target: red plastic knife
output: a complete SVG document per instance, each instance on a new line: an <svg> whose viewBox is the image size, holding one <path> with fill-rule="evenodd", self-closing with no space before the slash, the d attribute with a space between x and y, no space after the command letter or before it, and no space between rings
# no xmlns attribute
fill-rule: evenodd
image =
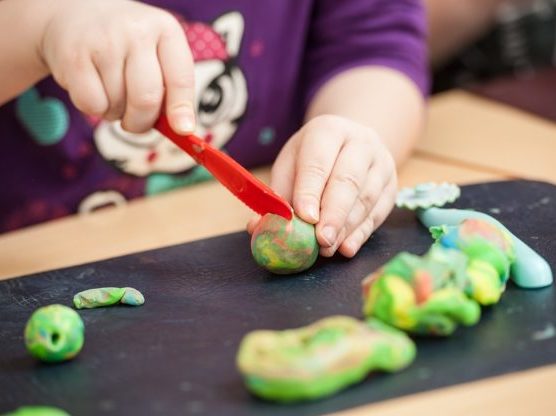
<svg viewBox="0 0 556 416"><path fill-rule="evenodd" d="M232 158L193 134L189 135L179 135L172 130L166 117L161 115L154 127L193 158L199 164L203 166L222 184L227 188L239 199L254 211L261 215L269 213L276 214L290 220L293 215L293 210L289 203L275 193L265 184L258 179Z"/></svg>

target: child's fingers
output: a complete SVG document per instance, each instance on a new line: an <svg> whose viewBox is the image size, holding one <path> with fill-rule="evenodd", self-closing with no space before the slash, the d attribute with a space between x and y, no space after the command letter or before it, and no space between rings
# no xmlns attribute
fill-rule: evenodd
<svg viewBox="0 0 556 416"><path fill-rule="evenodd" d="M353 231L339 246L338 251L343 255L347 257L354 257L361 247L369 238L374 230L376 230L384 221L393 208L396 194L397 182L395 176L393 176L384 189L381 196L369 215L361 223L358 228Z"/></svg>
<svg viewBox="0 0 556 416"><path fill-rule="evenodd" d="M114 47L118 50L106 51L101 55L93 58L103 83L104 89L109 102L109 106L106 112L104 113L103 118L110 121L119 120L124 116L126 101L126 90L124 74L124 61L125 53L123 49L118 48L121 45L114 43Z"/></svg>
<svg viewBox="0 0 556 416"><path fill-rule="evenodd" d="M371 213L374 219L374 225L375 229L379 228L384 222L394 207L397 193L397 179L396 175L393 175L387 185L384 189L383 196L377 203L373 209Z"/></svg>
<svg viewBox="0 0 556 416"><path fill-rule="evenodd" d="M390 172L386 171L379 155L377 155L371 168L369 169L365 183L361 192L357 197L355 202L346 220L345 225L347 231L346 235L350 236L366 219L383 193L385 188L390 180Z"/></svg>
<svg viewBox="0 0 556 416"><path fill-rule="evenodd" d="M249 234L252 234L255 228L259 222L261 218L262 217L258 216L250 219L246 227Z"/></svg>
<svg viewBox="0 0 556 416"><path fill-rule="evenodd" d="M369 169L374 157L374 147L369 139L351 139L346 142L338 156L322 196L320 220L316 230L319 241L327 241L329 246L334 245L338 238L339 231L346 226L346 221L356 202L358 196L362 193Z"/></svg>
<svg viewBox="0 0 556 416"><path fill-rule="evenodd" d="M271 170L270 187L279 195L286 200L291 203L292 199L295 174L296 153L299 146L298 133L295 134L284 146L280 152L273 165Z"/></svg>
<svg viewBox="0 0 556 416"><path fill-rule="evenodd" d="M332 257L336 252L339 246L346 236L346 230L344 226L338 233L338 237L336 241L332 246L328 247L321 247L319 253L321 256L326 257Z"/></svg>
<svg viewBox="0 0 556 416"><path fill-rule="evenodd" d="M319 214L322 194L333 168L337 157L344 142L344 134L338 127L332 128L325 123L309 122L304 129L296 163L296 171L294 184L293 201L294 211L305 221L315 223L321 219ZM322 246L331 246L336 239L322 239L322 233L318 243Z"/></svg>
<svg viewBox="0 0 556 416"><path fill-rule="evenodd" d="M156 51L154 46L136 44L131 47L131 51L127 58L125 70L127 99L125 114L122 121L122 127L127 130L133 133L143 133L152 127L158 117L163 97L163 87L161 70Z"/></svg>
<svg viewBox="0 0 556 416"><path fill-rule="evenodd" d="M162 35L158 48L158 53L159 59L162 69L166 91L166 113L171 127L178 133L184 134L193 132L195 128L194 79L194 64L192 55L183 31L179 23L175 22L175 24L165 30Z"/></svg>
<svg viewBox="0 0 556 416"><path fill-rule="evenodd" d="M68 91L72 102L80 111L88 115L101 116L106 112L109 106L109 102L107 97L100 77L95 66L89 56L84 55L71 62L75 66L71 70L65 69L63 85Z"/></svg>

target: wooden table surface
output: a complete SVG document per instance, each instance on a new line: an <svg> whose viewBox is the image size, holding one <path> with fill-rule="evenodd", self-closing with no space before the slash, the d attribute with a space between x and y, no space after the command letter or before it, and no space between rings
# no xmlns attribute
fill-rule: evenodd
<svg viewBox="0 0 556 416"><path fill-rule="evenodd" d="M243 229L252 214L221 186L212 182L150 198L134 201L123 207L106 209L86 216L73 216L22 230L0 235L0 279L78 264L149 249L176 244ZM460 184L521 178L536 179L556 183L556 124L513 108L461 91L454 91L431 98L427 131L413 156L399 172L400 186L411 186L424 181L448 181ZM433 415L440 411L452 415L486 414L491 415L541 415L556 414L556 396L552 391L556 383L556 365L541 368L405 397L339 413L346 416L365 415ZM269 168L255 171L260 178L268 180Z"/></svg>

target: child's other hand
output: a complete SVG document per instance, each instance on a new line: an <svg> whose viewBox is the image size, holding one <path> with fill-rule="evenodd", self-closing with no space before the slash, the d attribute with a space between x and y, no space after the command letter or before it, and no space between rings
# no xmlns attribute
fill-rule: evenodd
<svg viewBox="0 0 556 416"><path fill-rule="evenodd" d="M163 102L171 125L177 132L184 133L194 130L194 83L193 60L182 27L172 15L157 8L129 0L53 0L52 17L47 21L40 46L41 56L57 82L66 89L77 108L86 114L100 116L110 120L122 119L122 126L130 132L141 133L151 128L160 113Z"/></svg>
<svg viewBox="0 0 556 416"><path fill-rule="evenodd" d="M294 211L305 221L316 224L317 239L321 247L321 256L332 256L337 250L346 257L354 256L376 228L382 224L394 205L397 186L397 178L394 160L375 132L367 127L338 116L325 115L313 118L294 135L283 148L272 169L271 185L276 192L293 203Z"/></svg>

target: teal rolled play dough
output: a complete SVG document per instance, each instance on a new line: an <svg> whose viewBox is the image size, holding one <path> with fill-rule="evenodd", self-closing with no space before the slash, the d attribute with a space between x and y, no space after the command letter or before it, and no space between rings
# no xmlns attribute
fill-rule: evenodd
<svg viewBox="0 0 556 416"><path fill-rule="evenodd" d="M429 209L418 210L417 214L420 220L426 227L430 227L442 225L450 225L454 226L469 218L485 220L505 230L511 237L513 241L516 257L516 261L511 265L510 276L515 284L523 288L541 288L551 285L553 281L552 271L547 261L539 254L508 230L504 225L494 218L487 214L480 212L469 210L438 208L427 208Z"/></svg>

